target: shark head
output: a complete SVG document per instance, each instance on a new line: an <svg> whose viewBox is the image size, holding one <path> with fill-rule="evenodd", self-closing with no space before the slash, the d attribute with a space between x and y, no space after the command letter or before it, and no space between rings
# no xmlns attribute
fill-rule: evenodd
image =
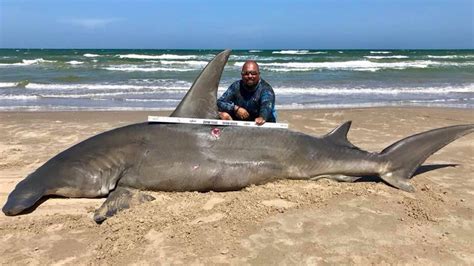
<svg viewBox="0 0 474 266"><path fill-rule="evenodd" d="M218 118L217 103L217 92L220 79L225 65L229 57L231 50L225 50L214 57L214 58L211 62L210 61L197 78L185 96L174 111L170 116L175 117L206 118L213 119Z"/></svg>
<svg viewBox="0 0 474 266"><path fill-rule="evenodd" d="M14 190L9 194L7 201L2 209L5 215L10 216L16 215L21 213L35 205L36 202L41 199L44 195L44 188L40 186L34 186L34 182L31 182L30 175L26 178L18 183Z"/></svg>

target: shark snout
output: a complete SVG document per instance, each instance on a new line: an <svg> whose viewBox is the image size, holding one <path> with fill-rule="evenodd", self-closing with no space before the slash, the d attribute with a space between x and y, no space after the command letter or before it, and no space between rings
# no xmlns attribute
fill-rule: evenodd
<svg viewBox="0 0 474 266"><path fill-rule="evenodd" d="M10 194L5 204L2 209L3 213L8 216L12 216L17 215L30 208L35 205L38 200L42 198L44 194L44 189L34 188L31 185L29 179L24 179L26 180L22 180Z"/></svg>
<svg viewBox="0 0 474 266"><path fill-rule="evenodd" d="M13 204L9 201L4 205L2 209L3 213L7 216L12 216L20 214L23 210L24 211L27 207L17 204Z"/></svg>

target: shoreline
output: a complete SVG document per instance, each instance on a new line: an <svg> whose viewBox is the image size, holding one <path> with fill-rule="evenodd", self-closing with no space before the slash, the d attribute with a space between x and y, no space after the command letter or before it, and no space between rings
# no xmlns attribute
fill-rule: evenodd
<svg viewBox="0 0 474 266"><path fill-rule="evenodd" d="M474 238L473 202L474 198L474 133L455 141L434 154L423 165L424 169L409 181L417 188L414 193L403 192L380 182L337 183L330 181L284 180L230 192L146 192L157 199L117 214L100 225L95 224L91 219L93 211L101 205L105 198L84 199L49 198L29 214L9 217L0 212L0 256L5 264L135 264L141 262L151 264L279 264L462 264L472 264L474 260L474 248L470 244ZM0 112L0 206L4 204L8 195L19 181L58 153L96 134L133 123L146 121L148 115L167 115L172 111L94 111ZM377 152L403 138L426 130L458 124L474 123L474 112L470 109L419 107L374 107L295 110L279 110L279 122L289 122L290 129L315 136L322 136L349 119L353 121L348 137L350 142L364 150Z"/></svg>
<svg viewBox="0 0 474 266"><path fill-rule="evenodd" d="M323 110L346 109L366 109L389 108L412 108L416 109L418 108L451 109L474 110L474 107L447 106L441 105L383 105L385 104L377 105L352 105L348 105L315 107L313 106L289 107L277 108L277 111L290 111L313 110ZM26 108L6 109L0 109L0 113L3 112L7 113L12 112L49 112L47 113L54 112L171 112L176 108L174 107L172 108L159 108L155 109L151 108L123 109L115 109L111 108L107 109L79 109L51 109L53 108L47 109L30 109Z"/></svg>
<svg viewBox="0 0 474 266"><path fill-rule="evenodd" d="M357 106L323 107L314 107L278 108L277 110L278 112L307 111L319 111L344 110L367 109L424 109L465 110L474 110L474 108L468 107L442 106L429 106L395 105L378 105L376 106ZM0 108L0 113L47 113L62 112L66 113L75 112L115 112L119 113L126 112L131 112L142 113L149 112L170 113L176 108L151 109L145 108L147 109L121 109L117 110L113 109L57 109L59 110L51 109L42 109L38 110L28 109L9 109L1 110Z"/></svg>

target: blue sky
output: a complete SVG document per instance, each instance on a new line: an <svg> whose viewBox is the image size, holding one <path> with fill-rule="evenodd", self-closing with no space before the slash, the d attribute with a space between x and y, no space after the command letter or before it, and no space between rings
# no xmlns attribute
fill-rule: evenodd
<svg viewBox="0 0 474 266"><path fill-rule="evenodd" d="M108 0L0 0L0 48L96 48L187 49L220 49L224 48L241 49L431 49L474 48L474 0L312 0L234 1L218 0L212 1Z"/></svg>

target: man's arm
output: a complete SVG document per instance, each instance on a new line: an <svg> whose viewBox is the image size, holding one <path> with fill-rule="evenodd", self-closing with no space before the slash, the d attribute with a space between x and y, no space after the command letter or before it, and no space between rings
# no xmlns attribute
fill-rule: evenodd
<svg viewBox="0 0 474 266"><path fill-rule="evenodd" d="M256 123L260 122L262 124L266 121L267 121L271 120L275 101L275 96L273 91L270 86L270 88L264 88L261 95L260 100L260 114L259 112L260 117L258 118L256 119ZM263 123L262 123L261 119L264 119ZM258 122L257 119L259 119L259 121Z"/></svg>
<svg viewBox="0 0 474 266"><path fill-rule="evenodd" d="M235 104L233 101L234 97L235 99L236 89L235 83L231 84L224 94L220 97L217 101L218 110L221 112L234 113L235 109Z"/></svg>

